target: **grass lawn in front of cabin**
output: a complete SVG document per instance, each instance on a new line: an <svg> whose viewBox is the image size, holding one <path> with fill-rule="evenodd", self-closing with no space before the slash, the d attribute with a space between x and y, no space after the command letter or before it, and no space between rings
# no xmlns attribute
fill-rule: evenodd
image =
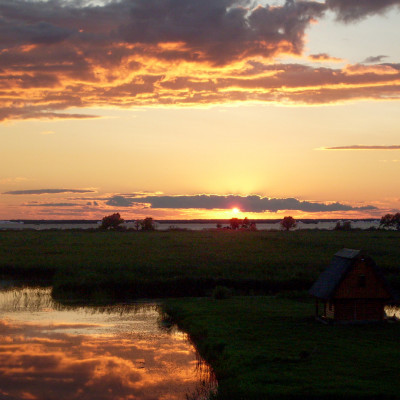
<svg viewBox="0 0 400 400"><path fill-rule="evenodd" d="M353 325L325 325L314 321L314 302L310 299L295 299L267 296L248 296L219 300L207 298L166 299L165 312L184 330L189 333L200 353L214 368L219 384L219 399L227 400L280 399L400 399L399 383L400 359L400 323Z"/></svg>

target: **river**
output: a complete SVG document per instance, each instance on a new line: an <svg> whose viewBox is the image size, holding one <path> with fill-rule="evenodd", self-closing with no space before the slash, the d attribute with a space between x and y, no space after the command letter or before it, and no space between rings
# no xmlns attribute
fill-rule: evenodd
<svg viewBox="0 0 400 400"><path fill-rule="evenodd" d="M64 306L52 300L50 288L14 288L0 290L0 399L20 399L57 400L61 399L98 400L165 400L204 399L210 390L215 390L216 384L208 367L200 358L186 334L173 327L164 327L160 318L159 305L151 303L122 304L104 307L86 306Z"/></svg>

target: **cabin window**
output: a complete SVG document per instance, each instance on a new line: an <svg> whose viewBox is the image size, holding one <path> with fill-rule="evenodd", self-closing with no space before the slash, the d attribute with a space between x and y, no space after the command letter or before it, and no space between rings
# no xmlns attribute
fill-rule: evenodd
<svg viewBox="0 0 400 400"><path fill-rule="evenodd" d="M358 278L358 287L361 288L365 288L366 286L366 276L364 275L359 275Z"/></svg>

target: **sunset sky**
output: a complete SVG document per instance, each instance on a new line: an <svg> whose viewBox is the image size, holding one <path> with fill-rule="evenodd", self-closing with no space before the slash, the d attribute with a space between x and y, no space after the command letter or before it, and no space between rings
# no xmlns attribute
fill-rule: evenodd
<svg viewBox="0 0 400 400"><path fill-rule="evenodd" d="M156 219L227 218L241 216L251 218L279 218L287 214L299 218L354 218L377 217L400 210L400 129L400 0L253 1L232 0L0 0L0 219L98 219L116 211L128 220L150 216Z"/></svg>

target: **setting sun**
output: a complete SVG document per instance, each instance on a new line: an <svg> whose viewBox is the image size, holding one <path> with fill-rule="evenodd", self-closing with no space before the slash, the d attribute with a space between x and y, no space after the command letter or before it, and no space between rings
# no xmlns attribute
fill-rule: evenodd
<svg viewBox="0 0 400 400"><path fill-rule="evenodd" d="M237 208L233 208L232 211L234 214L237 214L241 211Z"/></svg>

